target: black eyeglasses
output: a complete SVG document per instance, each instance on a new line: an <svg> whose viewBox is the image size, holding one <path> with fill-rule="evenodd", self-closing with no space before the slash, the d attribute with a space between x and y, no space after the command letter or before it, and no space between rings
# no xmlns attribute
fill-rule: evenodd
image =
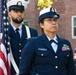
<svg viewBox="0 0 76 75"><path fill-rule="evenodd" d="M58 23L58 19L46 19L43 21L47 21L48 23L52 23L53 22Z"/></svg>

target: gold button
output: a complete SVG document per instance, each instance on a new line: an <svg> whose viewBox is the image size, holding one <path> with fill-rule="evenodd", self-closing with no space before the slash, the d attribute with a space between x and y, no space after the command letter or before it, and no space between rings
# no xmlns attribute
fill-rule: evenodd
<svg viewBox="0 0 76 75"><path fill-rule="evenodd" d="M18 44L21 45L21 43Z"/></svg>
<svg viewBox="0 0 76 75"><path fill-rule="evenodd" d="M58 58L58 56L55 56L55 58Z"/></svg>
<svg viewBox="0 0 76 75"><path fill-rule="evenodd" d="M22 50L19 50L19 52L22 52Z"/></svg>
<svg viewBox="0 0 76 75"><path fill-rule="evenodd" d="M41 56L44 56L44 54L41 54Z"/></svg>
<svg viewBox="0 0 76 75"><path fill-rule="evenodd" d="M55 66L55 68L58 68L58 66Z"/></svg>
<svg viewBox="0 0 76 75"><path fill-rule="evenodd" d="M21 57L18 58L21 59Z"/></svg>

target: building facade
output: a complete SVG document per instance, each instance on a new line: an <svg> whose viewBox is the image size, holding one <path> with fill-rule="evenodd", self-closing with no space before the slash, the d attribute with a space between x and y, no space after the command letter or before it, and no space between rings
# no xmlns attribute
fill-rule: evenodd
<svg viewBox="0 0 76 75"><path fill-rule="evenodd" d="M71 42L73 50L74 50L75 47L76 49L76 0L59 0L55 1L53 0L54 2L53 7L55 7L56 8L58 13L60 14L59 25L58 35L69 40ZM31 27L35 28L38 30L39 36L41 34L41 30L39 26L38 21L39 10L37 10L37 1L39 0L30 0L25 13L24 20L25 24L26 24ZM28 1L29 1L29 0L26 0Z"/></svg>

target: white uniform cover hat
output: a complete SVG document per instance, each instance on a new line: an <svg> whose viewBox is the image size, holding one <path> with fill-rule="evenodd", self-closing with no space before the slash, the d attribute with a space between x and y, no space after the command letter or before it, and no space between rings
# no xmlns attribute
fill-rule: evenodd
<svg viewBox="0 0 76 75"><path fill-rule="evenodd" d="M26 8L28 4L28 2L24 0L11 0L7 2L7 8L9 9L13 9L22 10L26 9Z"/></svg>

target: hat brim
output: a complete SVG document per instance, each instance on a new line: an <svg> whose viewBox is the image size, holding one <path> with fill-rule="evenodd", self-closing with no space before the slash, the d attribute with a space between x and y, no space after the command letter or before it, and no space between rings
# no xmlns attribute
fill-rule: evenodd
<svg viewBox="0 0 76 75"><path fill-rule="evenodd" d="M40 21L46 18L57 18L57 19L61 16L59 14L53 13L53 14L49 12L50 13L46 13L40 16L38 20L39 24L40 22Z"/></svg>
<svg viewBox="0 0 76 75"><path fill-rule="evenodd" d="M24 10L24 6L12 5L14 6L10 6L9 9L10 10Z"/></svg>

